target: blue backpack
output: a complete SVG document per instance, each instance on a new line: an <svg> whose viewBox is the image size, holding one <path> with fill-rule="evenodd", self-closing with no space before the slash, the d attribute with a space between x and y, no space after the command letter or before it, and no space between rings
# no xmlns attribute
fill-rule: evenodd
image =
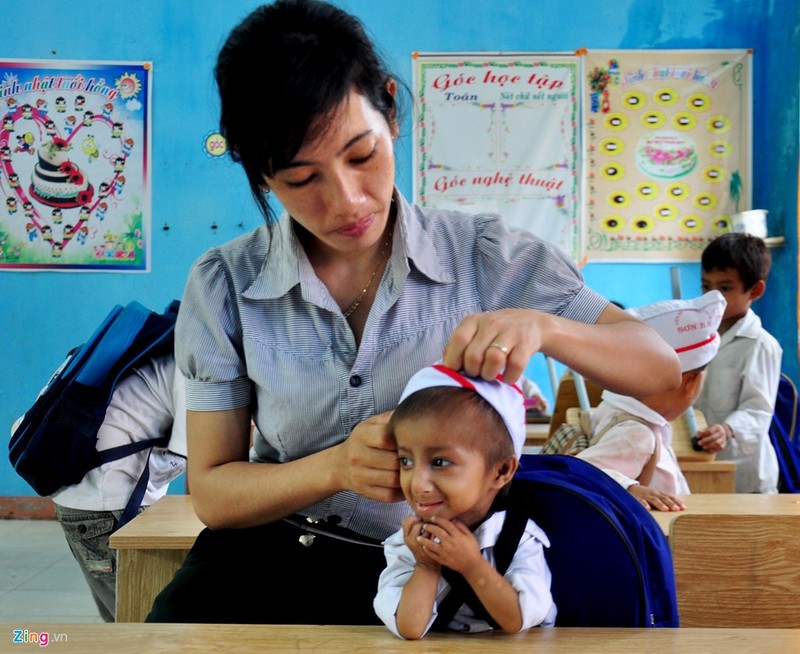
<svg viewBox="0 0 800 654"><path fill-rule="evenodd" d="M9 458L15 470L41 496L51 495L61 487L78 483L88 471L102 464L156 446L166 446L170 435L164 435L98 452L96 448L98 430L104 421L106 410L118 381L135 368L151 358L173 352L175 324L180 303L176 299L160 315L137 302L115 306L90 338L83 344L71 350L13 432L9 445ZM136 513L147 486L149 471L149 460L120 521L120 526Z"/></svg>
<svg viewBox="0 0 800 654"><path fill-rule="evenodd" d="M775 405L774 413L769 432L771 441L777 456L779 467L779 482L778 489L780 493L800 493L800 443L798 439L798 408L799 404L798 391L794 383L785 373L781 373Z"/></svg>
<svg viewBox="0 0 800 654"><path fill-rule="evenodd" d="M552 574L551 590L558 610L555 626L596 627L679 627L679 619L672 556L666 536L647 510L624 488L594 465L573 456L563 455L523 455L511 487L511 506L520 509L544 530L552 544L544 551Z"/></svg>

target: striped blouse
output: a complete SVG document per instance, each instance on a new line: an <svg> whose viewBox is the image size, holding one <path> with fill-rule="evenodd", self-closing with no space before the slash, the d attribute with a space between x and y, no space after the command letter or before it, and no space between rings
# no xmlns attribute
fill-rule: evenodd
<svg viewBox="0 0 800 654"><path fill-rule="evenodd" d="M468 314L504 308L533 308L583 322L595 322L608 301L587 287L574 264L557 248L525 231L509 229L500 216L424 210L410 205L396 192L398 214L392 252L378 289L359 347L341 310L313 270L286 215L270 231L264 226L201 255L191 270L182 301L176 332L176 359L187 380L187 409L197 411L227 410L251 405L257 430L251 460L281 462L297 459L344 441L356 424L371 416L394 408L408 379L415 371L440 359L450 334ZM409 510L405 502L389 504L364 499L351 492L340 492L302 512L312 517L339 517L339 525L381 540L396 531Z"/></svg>

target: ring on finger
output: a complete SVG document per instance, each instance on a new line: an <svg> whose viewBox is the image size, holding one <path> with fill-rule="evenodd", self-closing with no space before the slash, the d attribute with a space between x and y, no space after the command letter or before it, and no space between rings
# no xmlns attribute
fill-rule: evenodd
<svg viewBox="0 0 800 654"><path fill-rule="evenodd" d="M509 349L508 347L503 345L498 342L494 342L488 347L492 348L496 348L500 350L505 354L508 354Z"/></svg>

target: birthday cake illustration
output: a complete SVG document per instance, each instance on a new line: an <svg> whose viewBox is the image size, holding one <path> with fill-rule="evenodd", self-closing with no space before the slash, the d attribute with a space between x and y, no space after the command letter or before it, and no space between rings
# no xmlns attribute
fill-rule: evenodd
<svg viewBox="0 0 800 654"><path fill-rule="evenodd" d="M39 201L50 206L67 208L85 205L92 201L94 193L93 188L81 170L70 158L69 152L73 147L66 141L55 137L52 141L44 143L37 151L38 161L32 174L30 192Z"/></svg>
<svg viewBox="0 0 800 654"><path fill-rule="evenodd" d="M675 178L684 176L691 172L697 164L698 156L694 142L687 136L674 131L662 131L645 136L639 141L636 154L636 162L641 171L652 177L663 178Z"/></svg>

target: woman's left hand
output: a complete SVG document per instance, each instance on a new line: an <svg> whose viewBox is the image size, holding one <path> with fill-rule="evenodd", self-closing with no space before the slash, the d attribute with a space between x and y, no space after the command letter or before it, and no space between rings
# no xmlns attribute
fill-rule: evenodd
<svg viewBox="0 0 800 654"><path fill-rule="evenodd" d="M543 332L548 328L547 323L552 320L552 315L529 309L504 309L496 311L468 315L455 330L444 350L443 364L454 370L463 370L470 376L493 380L502 372L505 381L512 384L519 379L532 356L541 349Z"/></svg>

